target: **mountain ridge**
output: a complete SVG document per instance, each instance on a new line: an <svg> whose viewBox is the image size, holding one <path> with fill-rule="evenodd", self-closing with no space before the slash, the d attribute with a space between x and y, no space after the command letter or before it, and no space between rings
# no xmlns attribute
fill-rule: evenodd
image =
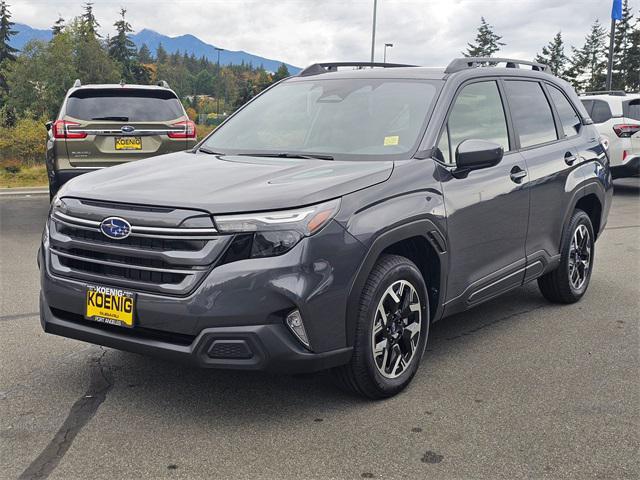
<svg viewBox="0 0 640 480"><path fill-rule="evenodd" d="M203 56L212 62L216 62L218 58L217 46L205 42L194 35L187 34L171 37L160 33L154 30L145 28L129 36L138 49L144 44L155 54L160 43L169 54L178 51L182 53L193 54L199 58ZM285 63L291 74L299 73L300 68L277 59L272 59L249 53L243 50L229 50L225 49L220 52L220 65L240 64L244 62L258 68L261 64L267 71L275 72L281 64ZM14 28L18 33L10 39L10 45L21 50L28 41L33 40L49 41L53 35L49 29L37 29L21 23L16 23Z"/></svg>

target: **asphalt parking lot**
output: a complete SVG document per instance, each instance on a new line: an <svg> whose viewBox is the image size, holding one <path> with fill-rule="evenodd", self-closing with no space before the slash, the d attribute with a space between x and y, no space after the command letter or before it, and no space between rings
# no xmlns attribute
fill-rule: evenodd
<svg viewBox="0 0 640 480"><path fill-rule="evenodd" d="M589 290L582 302L569 306L548 305L533 283L468 312L435 325L421 369L406 393L382 402L365 401L338 391L324 374L296 377L196 369L44 334L38 319L38 273L35 256L48 206L48 196L0 196L0 478L104 479L133 478L271 478L386 478L489 479L547 478L602 479L640 478L640 180L618 180L607 230L597 244L595 269Z"/></svg>

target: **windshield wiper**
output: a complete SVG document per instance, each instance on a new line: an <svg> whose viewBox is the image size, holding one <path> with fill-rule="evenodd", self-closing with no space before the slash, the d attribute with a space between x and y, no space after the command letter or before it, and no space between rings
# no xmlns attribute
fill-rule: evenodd
<svg viewBox="0 0 640 480"><path fill-rule="evenodd" d="M201 147L196 151L201 152L213 155L226 155L223 153L214 151L209 149L205 147Z"/></svg>
<svg viewBox="0 0 640 480"><path fill-rule="evenodd" d="M95 117L90 120L92 120L116 121L122 121L127 122L129 121L129 117L121 116L107 116L103 117Z"/></svg>
<svg viewBox="0 0 640 480"><path fill-rule="evenodd" d="M334 157L329 155L317 154L304 154L283 152L275 153L262 153L258 152L256 153L239 153L238 156L251 156L262 157L281 158L304 159L334 160Z"/></svg>

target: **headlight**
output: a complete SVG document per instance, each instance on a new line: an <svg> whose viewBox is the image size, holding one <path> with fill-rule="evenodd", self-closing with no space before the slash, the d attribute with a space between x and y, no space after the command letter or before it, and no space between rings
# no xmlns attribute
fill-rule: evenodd
<svg viewBox="0 0 640 480"><path fill-rule="evenodd" d="M214 217L214 221L218 230L222 233L239 233L238 239L232 247L237 252L233 259L265 257L283 254L295 246L303 237L312 235L322 229L336 214L340 205L341 200L337 199L319 204L290 210L233 215L219 215Z"/></svg>
<svg viewBox="0 0 640 480"><path fill-rule="evenodd" d="M340 203L339 199L311 206L290 210L234 215L223 215L215 216L214 220L219 231L225 233L232 233L292 230L307 235L311 235L321 229L335 214L338 210Z"/></svg>

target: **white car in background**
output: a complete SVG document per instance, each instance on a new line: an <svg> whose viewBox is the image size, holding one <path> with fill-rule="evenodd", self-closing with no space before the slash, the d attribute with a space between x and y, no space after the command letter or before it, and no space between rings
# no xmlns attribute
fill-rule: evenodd
<svg viewBox="0 0 640 480"><path fill-rule="evenodd" d="M581 95L581 100L599 132L604 137L608 143L612 173L615 178L634 176L640 174L640 94L629 94L622 91L608 91L604 92L592 92Z"/></svg>

